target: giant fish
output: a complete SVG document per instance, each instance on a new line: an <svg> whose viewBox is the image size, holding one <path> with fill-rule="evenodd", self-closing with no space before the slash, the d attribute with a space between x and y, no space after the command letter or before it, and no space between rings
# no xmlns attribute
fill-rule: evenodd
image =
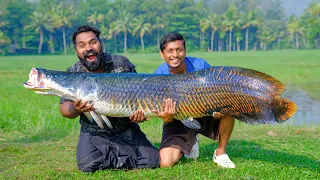
<svg viewBox="0 0 320 180"><path fill-rule="evenodd" d="M57 71L38 68L32 68L29 75L29 80L24 83L24 87L43 95L54 95L67 98L71 100L75 100L79 98L83 100L88 100L96 110L85 114L90 120L96 122L100 128L104 128L105 124L111 128L113 127L108 120L107 116L112 117L129 117L130 114L138 110L142 110L146 116L153 117L157 115L151 111L155 109L161 112L165 99L170 98L176 102L176 113L174 118L183 122L206 116L211 116L213 112L219 112L223 114L228 114L240 121L252 124L268 124L277 122L280 123L285 121L291 117L296 111L297 107L295 103L281 97L281 93L285 90L284 84L271 76L261 72L245 68L225 66L217 66L207 69L191 73L172 75L163 75L128 73L88 73ZM199 129L199 124L196 124L194 128Z"/></svg>

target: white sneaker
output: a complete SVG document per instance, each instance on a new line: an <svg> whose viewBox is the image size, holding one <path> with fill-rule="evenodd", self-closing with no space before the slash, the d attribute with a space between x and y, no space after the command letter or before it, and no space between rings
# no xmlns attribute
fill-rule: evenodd
<svg viewBox="0 0 320 180"><path fill-rule="evenodd" d="M196 141L194 145L193 145L191 150L189 154L184 154L184 157L188 159L197 159L199 156L199 144L200 140L197 134L196 137Z"/></svg>
<svg viewBox="0 0 320 180"><path fill-rule="evenodd" d="M236 167L234 163L232 162L227 154L223 154L218 156L216 156L216 151L215 149L213 157L213 161L219 166L225 168L234 168Z"/></svg>

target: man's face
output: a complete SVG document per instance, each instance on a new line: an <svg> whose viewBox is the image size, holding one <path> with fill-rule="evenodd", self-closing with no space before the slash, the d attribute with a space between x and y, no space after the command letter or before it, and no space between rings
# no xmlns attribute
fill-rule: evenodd
<svg viewBox="0 0 320 180"><path fill-rule="evenodd" d="M93 32L89 31L90 32L83 32L77 35L76 40L76 53L82 65L86 67L89 71L96 71L100 68L102 67L103 60L104 56L103 54L102 47L99 40Z"/></svg>
<svg viewBox="0 0 320 180"><path fill-rule="evenodd" d="M176 68L180 66L184 61L186 54L186 50L183 45L183 43L181 40L177 40L172 42L167 43L163 52L161 50L160 52L162 59L164 59L170 67Z"/></svg>

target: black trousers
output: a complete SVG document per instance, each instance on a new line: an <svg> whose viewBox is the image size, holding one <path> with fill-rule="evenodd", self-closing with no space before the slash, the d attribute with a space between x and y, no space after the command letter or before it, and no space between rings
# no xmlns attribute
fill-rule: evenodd
<svg viewBox="0 0 320 180"><path fill-rule="evenodd" d="M146 135L142 132L138 126L134 126L126 130L126 132L120 134L110 135L98 133L94 133L81 131L77 148L77 155L78 167L80 171L87 172L94 172L98 170L107 169L118 169L123 168L127 169L148 168L155 168L159 167L160 161L159 151L154 147L146 137Z"/></svg>

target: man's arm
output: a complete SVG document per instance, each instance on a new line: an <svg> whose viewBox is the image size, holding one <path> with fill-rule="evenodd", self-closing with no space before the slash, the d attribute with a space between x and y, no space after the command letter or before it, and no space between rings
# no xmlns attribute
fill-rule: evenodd
<svg viewBox="0 0 320 180"><path fill-rule="evenodd" d="M93 111L96 109L92 107L93 105L94 104L90 104L86 101L81 102L81 99L79 99L75 101L65 101L61 104L60 105L60 111L63 117L70 118L70 119L75 118L81 114L81 113L86 112Z"/></svg>

